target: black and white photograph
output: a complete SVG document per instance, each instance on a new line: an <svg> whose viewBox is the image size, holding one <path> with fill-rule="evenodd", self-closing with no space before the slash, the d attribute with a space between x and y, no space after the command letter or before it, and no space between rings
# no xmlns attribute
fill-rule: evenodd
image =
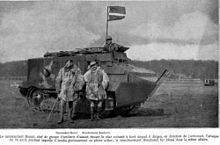
<svg viewBox="0 0 220 145"><path fill-rule="evenodd" d="M0 1L0 129L127 129L131 128L138 129L146 129L157 128L161 129L172 128L219 128L218 71L219 47L219 31L218 0L152 0L150 1Z"/></svg>

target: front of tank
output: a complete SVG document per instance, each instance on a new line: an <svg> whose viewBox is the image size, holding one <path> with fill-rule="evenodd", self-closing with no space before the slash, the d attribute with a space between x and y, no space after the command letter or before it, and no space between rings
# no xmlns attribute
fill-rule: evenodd
<svg viewBox="0 0 220 145"><path fill-rule="evenodd" d="M154 72L141 68L136 67L129 64L115 64L111 70L115 71L109 75L110 81L108 88L109 93L110 92L114 92L115 96L116 103L116 107L120 107L138 104L145 102L148 97L152 92L156 86L156 79L157 81L156 75Z"/></svg>

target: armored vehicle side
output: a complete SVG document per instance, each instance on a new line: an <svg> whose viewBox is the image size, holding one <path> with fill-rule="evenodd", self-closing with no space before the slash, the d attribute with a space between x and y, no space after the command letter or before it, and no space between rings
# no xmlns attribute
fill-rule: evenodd
<svg viewBox="0 0 220 145"><path fill-rule="evenodd" d="M35 109L37 108L41 110L51 109L53 103L56 99L57 95L55 87L55 80L57 75L60 68L64 66L66 60L72 59L75 64L81 69L82 75L86 72L88 68L88 64L92 61L97 61L99 65L103 68L109 77L110 81L107 89L107 93L108 97L103 104L103 109L106 111L113 111L117 110L123 114L125 114L137 107L147 99L159 85L160 79L165 72L158 78L156 74L152 71L134 66L129 63L130 61L125 52L129 48L122 46L116 51L107 51L102 47L94 47L79 49L74 50L76 51L64 51L51 53L47 53L41 58L28 59L27 63L28 67L27 80L19 87L22 95L26 97L30 106ZM89 104L85 97L85 93L83 90L80 94L81 98L80 102L77 107L77 113L89 113Z"/></svg>

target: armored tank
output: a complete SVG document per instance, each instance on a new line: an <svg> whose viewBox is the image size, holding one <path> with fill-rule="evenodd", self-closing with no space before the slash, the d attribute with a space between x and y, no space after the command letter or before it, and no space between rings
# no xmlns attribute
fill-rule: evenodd
<svg viewBox="0 0 220 145"><path fill-rule="evenodd" d="M101 68L103 68L108 75L110 80L107 89L107 98L103 104L103 108L104 112L118 112L122 115L126 115L132 110L138 107L147 100L158 87L160 85L162 76L166 73L166 70L158 77L155 72L142 68L134 66L129 62L131 61L127 56L125 52L129 49L128 47L120 46L115 50L109 51L104 47L77 48L72 51L64 51L49 53L48 52L41 58L28 59L27 63L28 67L27 74L27 80L20 87L20 93L27 98L27 102L32 109L39 110L51 110L53 105L56 101L57 95L55 87L55 80L57 75L60 68L64 66L66 60L72 59L75 64L80 68L83 74L88 70L88 64L92 61L97 61ZM83 89L80 93L80 101L76 108L76 113L83 114L90 113L89 108L89 104L85 96L85 92ZM54 110L59 110L57 104Z"/></svg>

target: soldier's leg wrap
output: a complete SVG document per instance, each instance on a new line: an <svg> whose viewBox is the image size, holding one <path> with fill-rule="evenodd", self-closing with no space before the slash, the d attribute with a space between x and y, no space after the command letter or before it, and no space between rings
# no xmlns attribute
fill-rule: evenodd
<svg viewBox="0 0 220 145"><path fill-rule="evenodd" d="M102 103L104 101L98 101L97 104L97 111L96 118L98 121L101 117L102 105Z"/></svg>
<svg viewBox="0 0 220 145"><path fill-rule="evenodd" d="M76 107L79 101L79 99L73 101L72 112L72 119L75 119L76 115Z"/></svg>
<svg viewBox="0 0 220 145"><path fill-rule="evenodd" d="M94 119L94 111L95 105L93 101L90 101L90 108L91 118L90 118L92 122Z"/></svg>
<svg viewBox="0 0 220 145"><path fill-rule="evenodd" d="M71 120L72 120L73 106L73 101L69 101L68 104L69 109L68 112L68 119Z"/></svg>
<svg viewBox="0 0 220 145"><path fill-rule="evenodd" d="M65 102L62 98L60 101L60 118L58 122L58 123L62 123L64 120L64 112Z"/></svg>

